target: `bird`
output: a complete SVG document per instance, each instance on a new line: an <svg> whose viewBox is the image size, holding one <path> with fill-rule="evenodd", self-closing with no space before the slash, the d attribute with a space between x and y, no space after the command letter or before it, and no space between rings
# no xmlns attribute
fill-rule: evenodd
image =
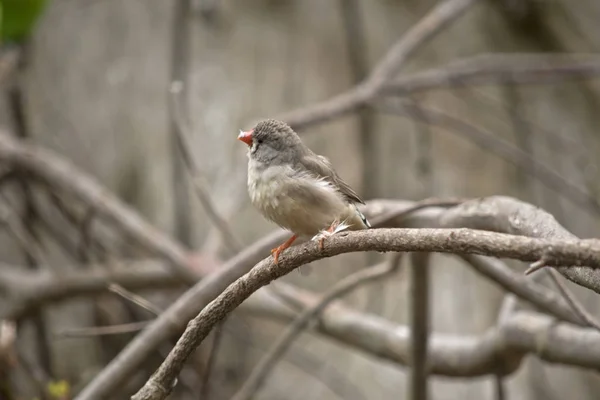
<svg viewBox="0 0 600 400"><path fill-rule="evenodd" d="M340 177L326 157L316 154L303 143L295 131L285 122L273 119L260 120L252 129L246 131L240 130L238 139L247 145L248 168L247 187L250 200L254 207L267 219L287 230L292 232L292 236L281 245L271 250L275 265L278 263L279 256L285 249L289 248L298 237L311 237L319 242L319 250L323 250L325 238L343 230L354 230L371 229L371 224L357 206L365 203L353 189Z"/></svg>

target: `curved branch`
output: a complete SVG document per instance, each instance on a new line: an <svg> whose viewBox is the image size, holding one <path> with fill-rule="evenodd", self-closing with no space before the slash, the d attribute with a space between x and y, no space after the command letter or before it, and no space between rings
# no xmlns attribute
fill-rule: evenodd
<svg viewBox="0 0 600 400"><path fill-rule="evenodd" d="M567 323L557 323L555 318L532 312L518 311L480 336L431 333L429 352L429 370L432 375L461 378L482 376L492 374L508 375L516 371L526 354L534 354L546 361L568 365L587 367L596 369L600 368L600 333L592 328L576 327ZM312 326L320 333L372 356L403 366L410 366L411 339L409 326L397 324L379 316L354 310L345 306L340 302L331 304L320 316L318 323ZM322 300L309 292L289 285L280 285L280 294L297 302L303 307L312 307ZM286 321L295 318L284 313L278 313L278 317Z"/></svg>
<svg viewBox="0 0 600 400"><path fill-rule="evenodd" d="M531 262L541 258L548 260L547 265L588 265L592 267L600 267L600 241L596 240L563 241L559 240L544 240L511 235L465 229L380 229L374 230L339 233L328 239L325 248L321 251L316 243L311 242L291 249L284 254L278 265L273 264L271 256L257 265L248 273L229 286L191 321L173 349L155 373L132 399L137 400L164 399L171 391L176 378L187 359L208 334L214 325L223 319L254 292L272 281L285 275L301 265L321 259L344 253L361 251L434 252L469 254L479 254L497 257L518 259Z"/></svg>
<svg viewBox="0 0 600 400"><path fill-rule="evenodd" d="M254 368L249 377L232 398L232 400L248 400L253 396L273 369L277 362L284 354L296 338L309 323L309 322L315 318L332 302L336 299L350 292L361 285L367 283L377 280L389 275L398 270L401 252L390 264L385 262L380 265L363 269L341 280L322 297L320 302L313 306L305 309L288 327L285 333L281 335L273 346Z"/></svg>

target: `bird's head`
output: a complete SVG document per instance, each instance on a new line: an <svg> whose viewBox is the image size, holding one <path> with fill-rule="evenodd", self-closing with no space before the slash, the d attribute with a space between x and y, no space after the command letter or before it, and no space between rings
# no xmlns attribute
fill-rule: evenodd
<svg viewBox="0 0 600 400"><path fill-rule="evenodd" d="M272 119L267 119L257 123L254 128L248 131L240 131L238 138L249 146L249 157L261 162L269 163L286 162L291 162L296 157L300 156L304 150L304 146L296 133L285 122Z"/></svg>

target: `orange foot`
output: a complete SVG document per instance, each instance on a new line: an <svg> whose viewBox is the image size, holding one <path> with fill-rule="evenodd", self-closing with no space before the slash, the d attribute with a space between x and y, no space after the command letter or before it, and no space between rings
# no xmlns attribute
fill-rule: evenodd
<svg viewBox="0 0 600 400"><path fill-rule="evenodd" d="M295 241L297 237L298 236L294 235L293 236L288 239L288 240L278 247L271 250L271 253L274 259L274 263L278 265L278 258L281 252L291 246L294 241Z"/></svg>
<svg viewBox="0 0 600 400"><path fill-rule="evenodd" d="M335 230L338 225L337 221L336 223L335 221L325 232L332 234ZM321 252L324 248L324 240L326 235L324 235L319 238L319 249Z"/></svg>

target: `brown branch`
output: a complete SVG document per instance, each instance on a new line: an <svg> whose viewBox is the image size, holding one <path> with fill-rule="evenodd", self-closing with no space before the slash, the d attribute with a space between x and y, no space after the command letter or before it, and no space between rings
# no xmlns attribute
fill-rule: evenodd
<svg viewBox="0 0 600 400"><path fill-rule="evenodd" d="M174 132L183 161L191 177L195 193L203 208L212 223L218 230L225 242L230 253L235 254L240 251L243 247L240 241L233 232L226 219L222 217L212 199L200 167L192 153L191 135L184 121L182 106L180 105L178 100L183 90L182 82L173 82L171 86L172 104L176 128Z"/></svg>
<svg viewBox="0 0 600 400"><path fill-rule="evenodd" d="M28 172L41 179L54 188L62 190L82 201L97 210L99 215L107 219L129 236L151 251L161 256L170 263L179 276L189 283L194 282L199 278L190 268L187 250L162 232L153 227L135 211L127 206L90 176L85 175L72 165L53 153L31 144L13 139L5 134L0 134L0 161L11 166Z"/></svg>
<svg viewBox="0 0 600 400"><path fill-rule="evenodd" d="M600 335L595 329L576 327L567 323L557 323L555 318L532 312L516 312L506 321L491 328L481 336L433 333L430 340L429 359L430 373L440 376L462 378L498 374L505 376L516 371L525 355L532 354L550 362L576 366L583 366L596 369L600 366L600 352L596 346L600 346ZM333 303L319 316L319 323L311 326L320 333L374 357L403 366L410 366L410 326L398 325L388 320L372 314L360 312L346 307L340 303ZM314 306L320 299L306 291L287 285L278 284L282 294L306 307ZM277 314L279 318L291 321L294 317L284 312ZM588 347L593 348L592 352L587 352Z"/></svg>
<svg viewBox="0 0 600 400"><path fill-rule="evenodd" d="M581 326L588 326L585 320L578 317L564 300L553 292L541 285L513 271L505 264L499 260L475 255L463 255L462 258L473 267L475 271L483 275L509 292L528 302L537 307L541 310L562 320ZM503 316L501 320L508 318L508 316Z"/></svg>
<svg viewBox="0 0 600 400"><path fill-rule="evenodd" d="M87 296L97 293L107 292L110 284L117 283L122 286L131 289L161 288L181 286L181 281L171 274L165 269L166 265L155 260L122 263L128 267L116 270L108 270L97 267L90 268L84 272L73 272L63 277L58 278L50 274L15 272L14 269L5 265L0 268L0 291L7 293L11 300L1 314L0 319L19 320L27 316L44 304L78 296Z"/></svg>
<svg viewBox="0 0 600 400"><path fill-rule="evenodd" d="M379 106L381 110L398 115L402 115L420 119L424 122L449 130L467 139L479 147L485 149L520 168L525 172L537 179L547 187L585 209L595 216L600 215L600 204L595 197L589 194L578 186L560 175L545 165L532 158L525 152L479 127L440 111L404 102L399 106L390 103L386 103Z"/></svg>
<svg viewBox="0 0 600 400"><path fill-rule="evenodd" d="M394 258L393 262L367 268L359 271L343 279L327 292L316 305L305 309L287 328L270 350L259 362L254 368L248 378L232 398L232 400L248 400L255 394L271 372L279 360L283 357L285 353L294 341L302 332L314 318L318 316L328 305L336 299L345 295L362 285L382 278L388 276L396 271L400 265L399 261L401 254Z"/></svg>
<svg viewBox="0 0 600 400"><path fill-rule="evenodd" d="M325 101L289 112L277 117L291 125L294 129L298 130L314 124L326 121L338 116L346 114L363 106L376 97L387 83L416 51L464 13L472 5L478 0L445 0L436 6L415 25L404 34L392 47L377 65L366 80L362 83Z"/></svg>
<svg viewBox="0 0 600 400"><path fill-rule="evenodd" d="M401 77L386 85L382 94L405 96L431 90L460 87L470 85L502 84L506 83L519 84L538 84L568 80L596 78L600 75L600 60L596 55L577 60L578 54L561 55L553 54L531 54L494 53L465 58L451 62L444 66Z"/></svg>
<svg viewBox="0 0 600 400"><path fill-rule="evenodd" d="M116 283L112 283L108 285L108 290L120 296L134 304L135 304L149 312L155 316L160 314L163 310L161 309L144 298L143 297L131 292L120 285Z"/></svg>
<svg viewBox="0 0 600 400"><path fill-rule="evenodd" d="M116 388L140 367L146 359L159 344L174 334L179 334L193 317L232 283L246 273L279 243L285 240L287 232L280 230L258 241L245 249L214 272L199 282L173 304L162 314L155 319L152 324L133 339L122 351L117 358L113 359L79 394L76 400L92 399L110 396ZM400 224L410 215L412 221L420 221L419 215L428 214L432 209L425 209L427 205L403 201L378 200L369 202L367 206L362 208L366 215L374 218L371 224L375 227L388 223ZM433 202L434 206L441 202ZM390 217L379 218L386 215ZM435 215L440 215L438 210Z"/></svg>
<svg viewBox="0 0 600 400"><path fill-rule="evenodd" d="M541 238L562 239L574 239L578 238L560 225L552 215L540 208L513 198L504 196L493 196L465 202L447 211L441 218L440 223L442 227L465 227ZM579 285L600 293L600 278L596 269L581 266L577 267L557 267L558 271L568 279ZM543 260L543 257L533 261Z"/></svg>
<svg viewBox="0 0 600 400"><path fill-rule="evenodd" d="M329 238L324 249L320 251L317 243L309 243L289 249L280 260L278 265L274 265L270 257L258 264L248 273L229 286L213 301L209 304L188 324L186 329L174 348L155 373L132 399L137 400L164 399L171 391L176 378L188 357L209 333L213 326L223 319L255 291L272 281L283 276L299 266L320 259L348 252L368 251L429 252L476 254L531 261L545 256L549 260L549 265L588 265L592 267L600 267L600 240L546 240L522 237L511 235L465 229L450 230L444 229L378 229L372 230L340 233Z"/></svg>
<svg viewBox="0 0 600 400"><path fill-rule="evenodd" d="M57 333L55 336L62 338L74 338L91 337L122 334L137 332L146 327L150 321L138 321L129 323L107 326L100 326L71 329Z"/></svg>
<svg viewBox="0 0 600 400"><path fill-rule="evenodd" d="M559 274L556 270L552 269L548 269L547 274L551 279L557 288L559 292L563 297L572 310L587 326L592 327L600 331L600 324L585 308L575 297L568 289L564 283L560 281Z"/></svg>

